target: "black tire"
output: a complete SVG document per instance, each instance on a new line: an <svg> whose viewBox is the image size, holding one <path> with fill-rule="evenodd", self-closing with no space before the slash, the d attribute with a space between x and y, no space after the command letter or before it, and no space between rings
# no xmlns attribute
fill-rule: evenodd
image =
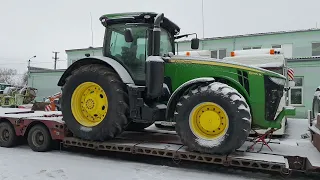
<svg viewBox="0 0 320 180"><path fill-rule="evenodd" d="M62 88L61 107L63 115L63 119L70 130L74 135L80 138L88 140L105 141L103 140L111 139L122 133L124 129L128 123L127 117L128 111L128 97L125 84L121 80L117 73L112 69L102 65L92 64L83 66L76 70L72 72L72 75L67 78L64 87ZM108 99L108 104L107 113L103 120L97 125L92 127L88 127L84 126L77 121L72 113L71 106L71 98L74 91L80 84L85 82L93 82L101 86L105 93Z"/></svg>
<svg viewBox="0 0 320 180"><path fill-rule="evenodd" d="M130 122L126 128L127 131L139 131L143 130L148 127L152 125L154 123L140 123Z"/></svg>
<svg viewBox="0 0 320 180"><path fill-rule="evenodd" d="M313 98L312 109L312 115L313 117L311 118L317 118L317 114L320 113L320 90L317 89L315 93Z"/></svg>
<svg viewBox="0 0 320 180"><path fill-rule="evenodd" d="M51 135L47 128L43 125L38 124L34 126L29 130L27 139L29 147L34 151L39 152L44 152L49 151L52 149L53 141L51 137Z"/></svg>
<svg viewBox="0 0 320 180"><path fill-rule="evenodd" d="M192 151L196 151L204 153L217 154L230 154L243 145L249 135L251 128L251 116L249 107L244 98L237 90L225 84L217 82L201 87L200 86L189 90L182 96L177 104L175 115L176 125L176 131L183 143L185 145ZM189 116L195 106L204 102L212 102L220 106L225 111L228 118L228 127L225 134L215 139L206 140L196 136L189 125Z"/></svg>
<svg viewBox="0 0 320 180"><path fill-rule="evenodd" d="M15 130L9 122L1 122L0 125L0 145L1 147L5 147L9 148L15 146L17 143L18 142L18 138L16 134Z"/></svg>

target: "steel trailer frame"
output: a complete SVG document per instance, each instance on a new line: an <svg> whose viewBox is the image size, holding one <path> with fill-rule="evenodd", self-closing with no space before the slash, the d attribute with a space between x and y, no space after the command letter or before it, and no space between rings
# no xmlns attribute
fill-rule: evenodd
<svg viewBox="0 0 320 180"><path fill-rule="evenodd" d="M259 152L257 151L247 152L247 148L250 144L249 140L242 147L235 152L229 155L216 155L199 153L190 151L181 143L179 138L174 132L159 130L147 130L140 132L125 132L118 137L112 140L103 142L99 142L82 140L76 137L72 137L63 121L61 112L57 111L52 111L48 112L42 111L30 111L14 110L6 108L8 112L0 113L0 122L10 122L14 128L17 136L26 136L30 128L37 124L42 124L48 129L53 140L57 140L65 147L77 147L97 150L119 152L162 157L167 158L171 158L175 160L182 160L229 166L264 170L269 171L278 172L284 175L290 175L292 171L309 172L320 172L320 152L316 150L316 146L309 146L313 143L309 140L307 144L298 148L303 149L308 149L308 153L297 153L293 151L284 144L280 144L276 142L270 142L271 146L276 147L276 151L270 151L269 149L263 149ZM316 154L317 158L312 160L307 154ZM283 147L278 149L285 149L288 151L277 151L278 147Z"/></svg>

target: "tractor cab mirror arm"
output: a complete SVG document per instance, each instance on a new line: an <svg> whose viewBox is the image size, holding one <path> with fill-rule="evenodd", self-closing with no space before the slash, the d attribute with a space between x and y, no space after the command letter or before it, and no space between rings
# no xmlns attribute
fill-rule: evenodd
<svg viewBox="0 0 320 180"><path fill-rule="evenodd" d="M196 37L191 40L191 49L198 49L199 47L199 39L197 38L197 34L195 33L190 33L192 34L187 34L176 36L175 35L175 39L179 39L184 37L188 37L190 35L196 35Z"/></svg>
<svg viewBox="0 0 320 180"><path fill-rule="evenodd" d="M124 34L125 38L125 41L128 42L133 42L133 36L132 29L130 28L126 28L125 31L125 36Z"/></svg>

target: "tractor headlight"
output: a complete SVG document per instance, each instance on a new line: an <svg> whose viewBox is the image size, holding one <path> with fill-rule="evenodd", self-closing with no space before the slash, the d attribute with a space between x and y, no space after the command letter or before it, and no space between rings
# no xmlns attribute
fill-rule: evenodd
<svg viewBox="0 0 320 180"><path fill-rule="evenodd" d="M270 80L279 85L284 86L286 81L285 79L274 77L270 77L269 76Z"/></svg>

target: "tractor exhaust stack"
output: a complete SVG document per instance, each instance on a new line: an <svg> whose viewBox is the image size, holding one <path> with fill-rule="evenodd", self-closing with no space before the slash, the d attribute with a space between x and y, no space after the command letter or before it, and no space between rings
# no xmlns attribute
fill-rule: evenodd
<svg viewBox="0 0 320 180"><path fill-rule="evenodd" d="M153 42L152 47L153 45L153 51L152 56L149 56L146 61L146 82L147 94L149 98L153 99L161 96L162 91L163 87L164 78L164 62L162 58L160 56L160 40L161 30L160 25L163 19L164 15L163 13L156 15L154 22L153 35Z"/></svg>

